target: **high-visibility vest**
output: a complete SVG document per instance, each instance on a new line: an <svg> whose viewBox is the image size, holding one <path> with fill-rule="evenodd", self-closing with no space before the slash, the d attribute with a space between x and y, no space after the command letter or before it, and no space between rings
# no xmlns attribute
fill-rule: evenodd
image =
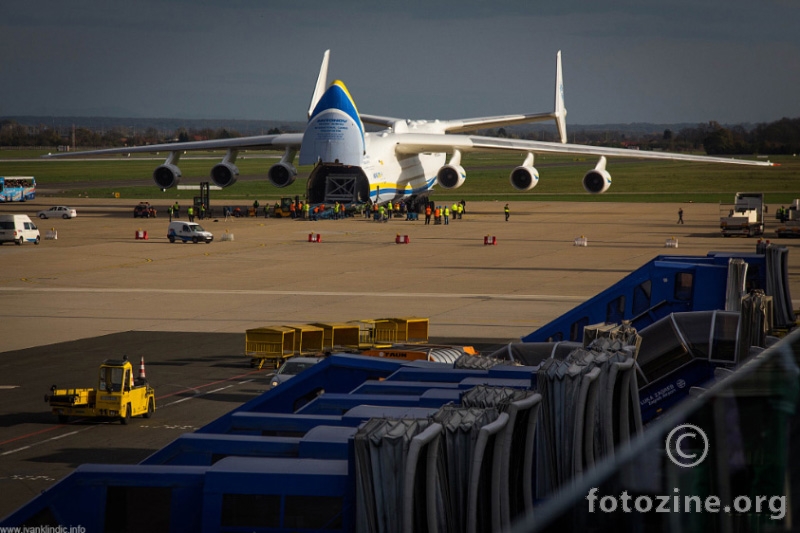
<svg viewBox="0 0 800 533"><path fill-rule="evenodd" d="M449 217L450 213L450 209L449 207L445 207L444 210L444 215L445 217Z"/></svg>
<svg viewBox="0 0 800 533"><path fill-rule="evenodd" d="M437 217L441 216L440 215L440 209L438 206L435 210L434 215Z"/></svg>
<svg viewBox="0 0 800 533"><path fill-rule="evenodd" d="M431 207L429 206L427 206L425 210L425 214L428 216L432 215L431 214Z"/></svg>

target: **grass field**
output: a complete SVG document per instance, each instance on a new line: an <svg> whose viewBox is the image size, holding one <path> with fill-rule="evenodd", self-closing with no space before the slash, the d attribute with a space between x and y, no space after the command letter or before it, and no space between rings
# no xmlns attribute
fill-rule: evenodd
<svg viewBox="0 0 800 533"><path fill-rule="evenodd" d="M769 168L619 159L610 159L607 168L613 179L612 187L604 195L590 195L584 192L581 183L582 175L596 164L596 159L570 156L538 155L535 164L541 176L538 186L527 193L516 192L511 186L508 177L511 170L522 162L522 156L486 154L466 154L461 163L468 173L464 186L452 191L433 189L436 200L561 201L665 202L730 203L736 191L763 192L769 204L788 204L800 195L800 159L788 155L770 158L781 166ZM162 192L152 184L152 171L163 161L162 156L117 157L90 161L40 159L41 151L0 150L0 176L35 176L40 189L58 197L111 196L118 192L122 198L140 199L157 197L167 199L191 198L195 192L172 189ZM310 167L298 167L299 177L292 186L282 189L273 188L266 180L267 169L280 157L274 152L248 152L239 156L240 182L224 190L211 192L213 197L221 199L249 199L270 200L285 196L303 195ZM208 152L182 157L180 165L183 175L181 184L197 184L208 179L210 169L225 154Z"/></svg>

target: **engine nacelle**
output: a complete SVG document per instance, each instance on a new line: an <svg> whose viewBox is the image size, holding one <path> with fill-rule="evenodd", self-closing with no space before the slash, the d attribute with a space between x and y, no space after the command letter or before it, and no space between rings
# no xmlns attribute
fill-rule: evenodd
<svg viewBox="0 0 800 533"><path fill-rule="evenodd" d="M611 175L606 170L592 169L585 174L583 178L583 186L586 191L591 194L600 194L605 192L610 188L611 182Z"/></svg>
<svg viewBox="0 0 800 533"><path fill-rule="evenodd" d="M236 183L239 173L239 169L233 164L229 162L223 161L212 168L210 176L215 185L221 188L227 187Z"/></svg>
<svg viewBox="0 0 800 533"><path fill-rule="evenodd" d="M180 170L176 165L165 163L154 170L153 175L153 179L156 185L163 190L166 189L171 188L178 185L182 175Z"/></svg>
<svg viewBox="0 0 800 533"><path fill-rule="evenodd" d="M514 168L509 177L511 185L517 190L522 191L527 191L533 189L538 184L539 178L538 170L532 166L523 166L525 165Z"/></svg>
<svg viewBox="0 0 800 533"><path fill-rule="evenodd" d="M466 176L465 170L462 166L455 164L447 164L440 168L437 173L437 181L438 185L445 189L454 189L460 187L464 183Z"/></svg>
<svg viewBox="0 0 800 533"><path fill-rule="evenodd" d="M268 172L268 179L273 186L280 188L291 185L295 180L297 173L297 171L293 165L283 162L279 162L271 167Z"/></svg>
<svg viewBox="0 0 800 533"><path fill-rule="evenodd" d="M585 190L591 194L598 194L603 193L608 190L611 184L611 176L606 170L607 160L605 156L601 156L595 168L587 172L583 179L583 185Z"/></svg>

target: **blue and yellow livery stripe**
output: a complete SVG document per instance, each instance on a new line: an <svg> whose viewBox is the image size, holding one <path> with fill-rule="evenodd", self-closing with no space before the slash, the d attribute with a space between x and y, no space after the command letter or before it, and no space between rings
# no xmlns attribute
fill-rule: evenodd
<svg viewBox="0 0 800 533"><path fill-rule="evenodd" d="M387 195L395 196L400 195L404 197L426 193L428 191L433 187L436 181L435 175L434 177L426 180L425 184L420 187L412 188L411 187L399 189L396 183L383 182L381 183L370 183L370 198L375 200L377 197L379 191L382 198Z"/></svg>
<svg viewBox="0 0 800 533"><path fill-rule="evenodd" d="M314 109L309 121L313 120L318 114L328 109L334 108L346 113L358 124L363 136L363 125L360 118L355 104L348 90L342 81L335 79L320 99Z"/></svg>

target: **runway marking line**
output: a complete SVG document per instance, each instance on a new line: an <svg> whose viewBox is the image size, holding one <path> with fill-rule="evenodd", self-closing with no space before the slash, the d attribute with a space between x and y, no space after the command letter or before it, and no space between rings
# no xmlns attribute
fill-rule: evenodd
<svg viewBox="0 0 800 533"><path fill-rule="evenodd" d="M81 429L76 430L49 438L18 448L1 453L0 452L0 456L4 456L19 452L48 442L58 440L62 438L76 434L80 432L85 431L98 426L88 426ZM56 427L61 427L64 425L60 425ZM18 439L12 439L13 441ZM11 442L10 440L5 442ZM1 445L5 443L0 443Z"/></svg>
<svg viewBox="0 0 800 533"><path fill-rule="evenodd" d="M261 372L261 370L254 370L249 372L228 378L208 383L194 387L188 388L164 395L156 398L156 400L162 400L169 397L188 392L194 390L200 389L211 386L217 384L242 378L257 373ZM209 392L204 394L211 393Z"/></svg>

